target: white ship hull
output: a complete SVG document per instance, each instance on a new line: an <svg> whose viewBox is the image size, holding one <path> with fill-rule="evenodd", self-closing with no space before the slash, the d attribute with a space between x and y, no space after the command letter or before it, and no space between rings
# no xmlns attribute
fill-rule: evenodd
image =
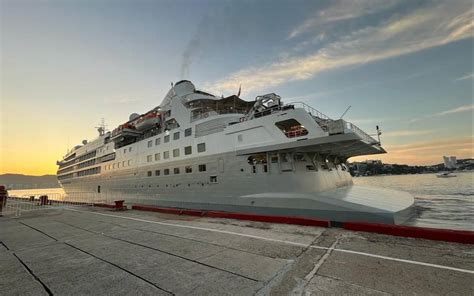
<svg viewBox="0 0 474 296"><path fill-rule="evenodd" d="M320 218L335 221L360 221L390 223L402 223L408 219L414 200L409 194L397 191L354 186L345 162L347 158L358 155L376 154L385 152L375 140L351 124L341 120L335 121L325 118L318 111L278 105L256 114L253 107L246 114L233 114L238 105L227 98L219 101L215 99L194 99L199 93L191 90L188 95L180 95L180 89L175 87L160 106L160 111L171 116L164 119L163 130L156 132L152 130L133 143L113 142L106 134L69 154L60 162L59 181L67 193L85 192L97 199L125 200L129 204L146 204L170 207ZM190 113L197 106L203 106L200 110L214 110L208 114ZM233 112L222 114L217 112L223 108Z"/></svg>

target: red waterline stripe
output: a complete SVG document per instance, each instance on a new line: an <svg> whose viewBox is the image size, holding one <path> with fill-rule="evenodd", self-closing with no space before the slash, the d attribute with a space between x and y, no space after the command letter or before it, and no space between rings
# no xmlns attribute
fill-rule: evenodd
<svg viewBox="0 0 474 296"><path fill-rule="evenodd" d="M251 214L230 212L200 210L196 210L173 208L139 205L133 205L132 209L136 210L158 212L172 214L204 217L217 218L224 218L242 220L277 223L284 224L292 224L310 226L330 227L330 221L311 218L283 216L275 216Z"/></svg>
<svg viewBox="0 0 474 296"><path fill-rule="evenodd" d="M454 230L430 228L396 225L367 223L359 222L343 222L343 228L348 230L370 232L405 237L419 238L431 240L443 241L467 244L474 244L474 232L470 231Z"/></svg>
<svg viewBox="0 0 474 296"><path fill-rule="evenodd" d="M93 206L97 207L110 208L114 208L115 210L116 206L115 204L96 203L94 203Z"/></svg>

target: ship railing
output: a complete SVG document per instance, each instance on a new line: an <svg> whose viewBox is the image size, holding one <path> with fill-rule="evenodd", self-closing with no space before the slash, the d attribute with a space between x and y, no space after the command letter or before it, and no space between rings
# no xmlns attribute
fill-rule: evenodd
<svg viewBox="0 0 474 296"><path fill-rule="evenodd" d="M375 145L375 144L380 145L380 142L365 132L353 123L349 122L343 120L343 121L345 124L347 129L348 129L357 135L364 141L370 144Z"/></svg>
<svg viewBox="0 0 474 296"><path fill-rule="evenodd" d="M328 126L328 133L331 137L331 135L344 134L353 133L357 135L361 140L369 144L373 145L380 144L378 141L366 133L364 131L354 124L350 122L348 122L342 119L337 119L339 120L334 120L329 123Z"/></svg>
<svg viewBox="0 0 474 296"><path fill-rule="evenodd" d="M303 109L313 117L313 118L316 117L324 121L332 121L332 119L328 116L324 114L316 109L303 102L292 102L287 105L292 105L296 107L294 108L301 108Z"/></svg>
<svg viewBox="0 0 474 296"><path fill-rule="evenodd" d="M291 102L291 103L273 106L261 111L254 113L252 117L246 116L239 118L241 122L273 114L278 112L297 108L301 108L311 115L316 122L323 128L323 130L327 131L327 123L333 120L328 116L319 111L303 102Z"/></svg>
<svg viewBox="0 0 474 296"><path fill-rule="evenodd" d="M93 206L99 204L112 203L115 196L110 194L102 194L94 192L77 192L67 193L54 191L50 192L43 189L31 190L17 190L17 194L14 189L10 194L1 210L0 215L17 217L27 213L43 210L64 209L74 207Z"/></svg>

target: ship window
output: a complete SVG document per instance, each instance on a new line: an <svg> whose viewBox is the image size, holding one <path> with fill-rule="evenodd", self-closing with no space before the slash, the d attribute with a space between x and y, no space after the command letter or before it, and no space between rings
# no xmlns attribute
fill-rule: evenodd
<svg viewBox="0 0 474 296"><path fill-rule="evenodd" d="M266 174L268 171L268 166L265 164L263 167L263 170Z"/></svg>
<svg viewBox="0 0 474 296"><path fill-rule="evenodd" d="M278 156L276 155L272 155L271 158L271 162L274 163L278 163Z"/></svg>
<svg viewBox="0 0 474 296"><path fill-rule="evenodd" d="M155 141L155 145L160 145L161 141L161 138L156 138Z"/></svg>
<svg viewBox="0 0 474 296"><path fill-rule="evenodd" d="M286 137L290 138L302 136L307 135L308 133L307 129L296 120L294 119L287 119L289 120L280 121L275 123L276 126L284 133Z"/></svg>
<svg viewBox="0 0 474 296"><path fill-rule="evenodd" d="M151 177L152 175L152 171L148 171L147 173L148 177Z"/></svg>
<svg viewBox="0 0 474 296"><path fill-rule="evenodd" d="M174 168L174 174L180 174L180 168Z"/></svg>
<svg viewBox="0 0 474 296"><path fill-rule="evenodd" d="M173 157L179 157L179 149L174 149L173 152Z"/></svg>
<svg viewBox="0 0 474 296"><path fill-rule="evenodd" d="M125 167L125 161L122 162L122 167Z"/></svg>
<svg viewBox="0 0 474 296"><path fill-rule="evenodd" d="M205 143L200 143L197 145L197 149L198 153L203 152L207 151L206 150L206 148Z"/></svg>
<svg viewBox="0 0 474 296"><path fill-rule="evenodd" d="M217 183L217 176L210 176L210 183Z"/></svg>
<svg viewBox="0 0 474 296"><path fill-rule="evenodd" d="M192 134L192 128L186 128L184 134L185 132L185 137L191 136Z"/></svg>
<svg viewBox="0 0 474 296"><path fill-rule="evenodd" d="M152 147L153 143L154 142L150 140L149 142L148 140L148 146L149 148Z"/></svg>
<svg viewBox="0 0 474 296"><path fill-rule="evenodd" d="M160 153L156 153L155 156L155 161L159 161L160 159Z"/></svg>
<svg viewBox="0 0 474 296"><path fill-rule="evenodd" d="M189 155L192 154L192 146L187 146L185 147L184 148L184 153L185 155Z"/></svg>
<svg viewBox="0 0 474 296"><path fill-rule="evenodd" d="M169 175L170 174L170 170L168 169L164 169L164 175Z"/></svg>
<svg viewBox="0 0 474 296"><path fill-rule="evenodd" d="M165 159L169 159L169 151L164 151L163 154L163 158Z"/></svg>
<svg viewBox="0 0 474 296"><path fill-rule="evenodd" d="M305 157L304 154L300 153L295 153L294 156L294 160L297 161L305 161Z"/></svg>
<svg viewBox="0 0 474 296"><path fill-rule="evenodd" d="M160 176L160 170L155 170L155 176Z"/></svg>
<svg viewBox="0 0 474 296"><path fill-rule="evenodd" d="M123 153L125 154L127 150L128 149L124 149Z"/></svg>
<svg viewBox="0 0 474 296"><path fill-rule="evenodd" d="M200 164L198 168L199 172L205 172L206 170L206 165L204 164Z"/></svg>
<svg viewBox="0 0 474 296"><path fill-rule="evenodd" d="M164 140L165 143L168 143L170 139L170 136L169 135L165 135Z"/></svg>
<svg viewBox="0 0 474 296"><path fill-rule="evenodd" d="M185 166L185 173L192 173L192 166Z"/></svg>
<svg viewBox="0 0 474 296"><path fill-rule="evenodd" d="M129 147L129 152L131 152L132 151L132 147ZM107 146L107 148L108 148L108 147Z"/></svg>
<svg viewBox="0 0 474 296"><path fill-rule="evenodd" d="M180 132L175 132L173 135L173 140L178 140L180 137Z"/></svg>
<svg viewBox="0 0 474 296"><path fill-rule="evenodd" d="M128 160L128 164L130 167L131 163L131 160Z"/></svg>
<svg viewBox="0 0 474 296"><path fill-rule="evenodd" d="M255 173L256 173L256 167L254 164L252 167L252 172Z"/></svg>
<svg viewBox="0 0 474 296"><path fill-rule="evenodd" d="M241 134L240 133L237 137L238 142L242 142L243 140L243 135Z"/></svg>
<svg viewBox="0 0 474 296"><path fill-rule="evenodd" d="M148 155L147 158L147 162L152 162L152 155Z"/></svg>

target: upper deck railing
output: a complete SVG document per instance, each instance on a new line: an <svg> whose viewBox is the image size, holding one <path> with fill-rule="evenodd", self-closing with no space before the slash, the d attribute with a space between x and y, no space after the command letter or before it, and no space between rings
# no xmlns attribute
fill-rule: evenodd
<svg viewBox="0 0 474 296"><path fill-rule="evenodd" d="M346 129L347 128L356 134L364 141L371 144L376 144L380 145L380 142L371 136L364 132L364 131L354 124L346 121L344 121L346 125Z"/></svg>
<svg viewBox="0 0 474 296"><path fill-rule="evenodd" d="M303 102L292 102L286 105L292 105L296 107L304 109L306 112L310 113L313 117L315 116L323 120L329 120L327 121L333 120L328 116L326 115L314 108L310 106Z"/></svg>

